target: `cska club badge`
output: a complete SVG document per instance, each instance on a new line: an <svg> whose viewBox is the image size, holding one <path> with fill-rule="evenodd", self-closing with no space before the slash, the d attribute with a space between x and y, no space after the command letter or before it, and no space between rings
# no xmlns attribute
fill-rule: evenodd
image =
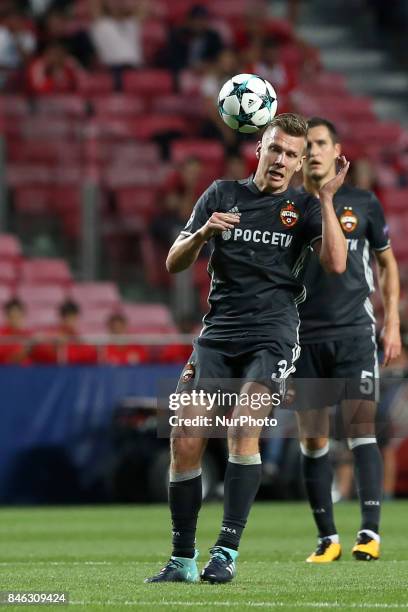
<svg viewBox="0 0 408 612"><path fill-rule="evenodd" d="M285 227L293 227L297 222L299 218L299 214L293 202L287 200L283 206L280 211L280 217L281 221Z"/></svg>
<svg viewBox="0 0 408 612"><path fill-rule="evenodd" d="M187 363L182 373L181 378L182 382L187 382L193 378L195 374L195 367L193 363L189 362L190 363Z"/></svg>
<svg viewBox="0 0 408 612"><path fill-rule="evenodd" d="M344 210L339 219L342 227L344 231L349 233L355 230L358 224L358 219L355 213L353 212L352 207L344 207Z"/></svg>

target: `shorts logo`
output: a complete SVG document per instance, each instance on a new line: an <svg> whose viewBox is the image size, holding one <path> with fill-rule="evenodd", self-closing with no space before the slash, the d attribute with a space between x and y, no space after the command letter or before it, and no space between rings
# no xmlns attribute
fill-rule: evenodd
<svg viewBox="0 0 408 612"><path fill-rule="evenodd" d="M224 230L221 235L222 235L223 240L227 241L228 240L231 238L232 234L231 230Z"/></svg>
<svg viewBox="0 0 408 612"><path fill-rule="evenodd" d="M187 382L193 378L195 374L195 368L194 364L190 363L187 363L182 373L181 378L182 382Z"/></svg>
<svg viewBox="0 0 408 612"><path fill-rule="evenodd" d="M344 210L339 219L342 227L344 231L349 233L355 230L358 224L358 219L355 213L353 212L352 207L344 207Z"/></svg>
<svg viewBox="0 0 408 612"><path fill-rule="evenodd" d="M285 227L292 227L298 222L299 218L299 214L293 202L287 200L283 207L280 211L280 217L281 221Z"/></svg>

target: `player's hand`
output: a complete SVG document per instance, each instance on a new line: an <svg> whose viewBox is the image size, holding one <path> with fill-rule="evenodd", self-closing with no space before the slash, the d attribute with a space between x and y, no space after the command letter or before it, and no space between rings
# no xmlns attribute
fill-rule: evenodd
<svg viewBox="0 0 408 612"><path fill-rule="evenodd" d="M401 343L400 328L399 323L393 323L395 324L385 325L381 333L382 340L384 353L383 362L382 366L387 366L390 362L400 356L401 350Z"/></svg>
<svg viewBox="0 0 408 612"><path fill-rule="evenodd" d="M343 184L350 166L350 162L346 160L345 156L343 155L338 158L338 171L335 177L326 183L319 191L319 196L321 200L327 197L332 198L338 190Z"/></svg>
<svg viewBox="0 0 408 612"><path fill-rule="evenodd" d="M203 227L201 228L200 233L205 240L207 240L215 234L219 234L226 230L235 228L233 227L240 222L240 215L235 213L228 213L214 212Z"/></svg>

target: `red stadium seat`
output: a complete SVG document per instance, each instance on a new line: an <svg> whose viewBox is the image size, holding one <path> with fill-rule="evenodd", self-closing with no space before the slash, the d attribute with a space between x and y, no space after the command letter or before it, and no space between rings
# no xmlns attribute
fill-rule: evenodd
<svg viewBox="0 0 408 612"><path fill-rule="evenodd" d="M154 69L146 69L138 71L128 71L124 76L124 88L125 92L139 95L148 96L161 95L171 93L173 90L173 79L171 74L168 70Z"/></svg>
<svg viewBox="0 0 408 612"><path fill-rule="evenodd" d="M150 188L135 188L125 188L119 189L115 192L118 211L120 216L126 223L141 219L146 222L149 222L157 213L157 194L155 190Z"/></svg>
<svg viewBox="0 0 408 612"><path fill-rule="evenodd" d="M106 305L94 305L84 302L81 311L81 315L80 332L84 334L92 334L94 333L107 334L107 320L117 307L117 302L113 305L110 304Z"/></svg>
<svg viewBox="0 0 408 612"><path fill-rule="evenodd" d="M54 164L62 164L78 162L81 155L81 149L79 143L73 142L67 142L55 140L53 141L39 139L24 141L14 140L8 143L7 149L8 159L13 162L24 163L39 163L44 162Z"/></svg>
<svg viewBox="0 0 408 612"><path fill-rule="evenodd" d="M9 285L7 284L5 285L1 284L0 287L0 305L3 305L13 297L13 292ZM2 313L0 313L1 315L2 317Z"/></svg>
<svg viewBox="0 0 408 612"><path fill-rule="evenodd" d="M224 149L220 142L216 141L200 139L182 139L174 142L171 147L171 159L177 163L184 161L187 157L196 157L200 159L204 162L210 162L216 164L222 165L224 161Z"/></svg>
<svg viewBox="0 0 408 612"><path fill-rule="evenodd" d="M408 188L388 188L382 190L382 203L387 214L390 212L408 213Z"/></svg>
<svg viewBox="0 0 408 612"><path fill-rule="evenodd" d="M165 174L165 168L161 166L155 166L151 165L143 166L114 166L106 170L103 177L105 185L113 190L122 187L143 187L147 188L151 185L160 186L163 182Z"/></svg>
<svg viewBox="0 0 408 612"><path fill-rule="evenodd" d="M53 96L36 97L35 101L35 110L37 113L44 114L48 116L70 116L80 118L84 117L86 113L86 102L81 96L75 95L57 95Z"/></svg>
<svg viewBox="0 0 408 612"><path fill-rule="evenodd" d="M21 278L23 283L37 285L56 284L65 287L69 286L72 282L72 276L67 264L63 259L55 259L36 258L23 262L21 268Z"/></svg>
<svg viewBox="0 0 408 612"><path fill-rule="evenodd" d="M128 319L130 327L135 331L142 333L177 333L177 329L174 324L170 310L163 304L158 304L152 303L150 304L124 304L123 311Z"/></svg>
<svg viewBox="0 0 408 612"><path fill-rule="evenodd" d="M183 116L196 117L196 118L204 116L205 112L203 97L198 96L194 98L194 105L191 101L192 99L191 95L179 94L171 94L155 97L152 99L151 108L151 113L162 114L167 114Z"/></svg>
<svg viewBox="0 0 408 612"><path fill-rule="evenodd" d="M70 291L70 295L74 301L78 302L82 306L94 306L114 308L120 304L121 299L116 284L109 282L86 282L73 285Z"/></svg>
<svg viewBox="0 0 408 612"><path fill-rule="evenodd" d="M95 98L92 103L95 114L99 117L116 117L120 118L124 116L129 117L140 115L145 109L144 99L141 97L122 94L111 94L111 95Z"/></svg>
<svg viewBox="0 0 408 612"><path fill-rule="evenodd" d="M61 304L66 299L66 290L62 287L58 285L47 285L43 286L39 285L25 285L23 284L18 287L17 292L18 297L29 307L36 307L47 306L55 308Z"/></svg>
<svg viewBox="0 0 408 612"><path fill-rule="evenodd" d="M79 85L81 93L89 97L90 96L106 94L113 92L113 81L110 73L106 72L96 73L92 74L88 73L83 73L80 80Z"/></svg>
<svg viewBox="0 0 408 612"><path fill-rule="evenodd" d="M15 286L17 279L17 269L15 263L8 261L0 261L0 282L1 286L8 285L11 289Z"/></svg>
<svg viewBox="0 0 408 612"><path fill-rule="evenodd" d="M7 119L20 119L30 114L30 109L29 104L27 99L19 96L9 95L2 95L0 99L0 117L3 117Z"/></svg>
<svg viewBox="0 0 408 612"><path fill-rule="evenodd" d="M18 239L14 235L10 234L0 234L0 260L2 261L6 260L11 261L18 261L21 259L22 253L21 245Z"/></svg>
<svg viewBox="0 0 408 612"><path fill-rule="evenodd" d="M43 304L29 305L28 303L27 314L27 324L28 328L35 330L45 330L53 327L58 325L58 313L55 307L49 306L48 307Z"/></svg>
<svg viewBox="0 0 408 612"><path fill-rule="evenodd" d="M185 117L173 115L174 116L158 115L150 115L142 119L142 121L134 121L132 133L128 135L143 140L149 140L159 135L168 133L187 136L191 130L192 126L190 121Z"/></svg>

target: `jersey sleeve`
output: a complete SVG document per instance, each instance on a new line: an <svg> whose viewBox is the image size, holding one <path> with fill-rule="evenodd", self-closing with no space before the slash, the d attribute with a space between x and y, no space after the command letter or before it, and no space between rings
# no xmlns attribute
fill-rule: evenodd
<svg viewBox="0 0 408 612"><path fill-rule="evenodd" d="M189 219L184 228L180 233L180 236L187 237L191 235L204 225L216 209L216 204L217 188L215 180L200 197L196 203Z"/></svg>
<svg viewBox="0 0 408 612"><path fill-rule="evenodd" d="M305 242L311 244L322 237L322 223L321 206L319 200L315 197L311 196L307 203L305 225Z"/></svg>
<svg viewBox="0 0 408 612"><path fill-rule="evenodd" d="M382 251L388 249L390 245L389 233L381 204L375 195L371 193L371 200L369 204L370 207L368 219L367 237L371 248L376 251Z"/></svg>

